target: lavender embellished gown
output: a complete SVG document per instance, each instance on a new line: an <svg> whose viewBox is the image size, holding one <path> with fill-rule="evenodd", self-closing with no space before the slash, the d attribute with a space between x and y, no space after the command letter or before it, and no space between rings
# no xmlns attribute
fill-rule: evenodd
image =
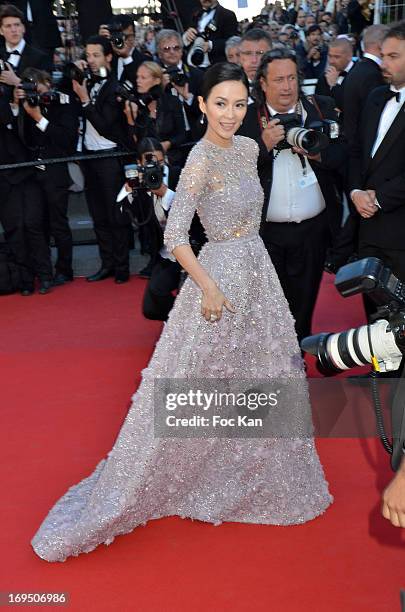
<svg viewBox="0 0 405 612"><path fill-rule="evenodd" d="M101 543L110 544L117 535L125 534L149 520L174 515L219 524L224 521L284 525L304 523L323 513L332 501L313 441L310 407L306 392L287 408L283 417L294 430L290 438L154 438L154 380L161 378L260 378L279 377L300 379L305 390L305 376L292 318L275 271L258 233L263 196L256 169L258 146L253 140L236 135L231 148L225 149L202 139L193 149L182 173L166 229L165 240L170 249L188 242L188 230L196 208L210 240L202 249L199 260L237 310L234 315L224 309L222 320L214 323L206 322L201 315L201 292L191 278L187 279L177 299L148 366L142 373L142 381L113 448L92 474L70 489L52 508L32 540L34 551L46 561L64 561L68 557L91 551Z"/></svg>

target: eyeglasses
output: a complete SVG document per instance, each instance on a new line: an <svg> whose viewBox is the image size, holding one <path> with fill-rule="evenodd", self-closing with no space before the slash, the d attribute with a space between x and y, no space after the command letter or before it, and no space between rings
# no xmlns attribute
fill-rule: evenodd
<svg viewBox="0 0 405 612"><path fill-rule="evenodd" d="M163 46L162 49L165 52L169 52L170 50L175 51L179 51L181 50L181 46L179 45L172 45L170 46Z"/></svg>
<svg viewBox="0 0 405 612"><path fill-rule="evenodd" d="M259 51L240 51L240 54L243 55L247 57L251 57L256 56L254 57L259 57L263 56L266 51L261 50Z"/></svg>

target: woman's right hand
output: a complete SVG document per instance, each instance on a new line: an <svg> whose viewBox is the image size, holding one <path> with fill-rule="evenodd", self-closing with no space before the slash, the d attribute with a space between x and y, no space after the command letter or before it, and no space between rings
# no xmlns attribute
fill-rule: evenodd
<svg viewBox="0 0 405 612"><path fill-rule="evenodd" d="M138 108L137 104L126 99L124 109L124 113L126 117L128 125L135 125L135 121L137 117L138 112Z"/></svg>
<svg viewBox="0 0 405 612"><path fill-rule="evenodd" d="M221 320L223 306L230 312L234 313L237 311L214 282L212 282L203 292L201 303L201 313L206 320L212 322Z"/></svg>

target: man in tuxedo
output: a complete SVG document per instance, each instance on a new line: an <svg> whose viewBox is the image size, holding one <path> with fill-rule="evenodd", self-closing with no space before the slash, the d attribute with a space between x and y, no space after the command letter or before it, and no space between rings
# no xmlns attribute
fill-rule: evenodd
<svg viewBox="0 0 405 612"><path fill-rule="evenodd" d="M0 58L7 62L8 70L1 71L0 82L11 87L19 85L21 81L20 76L23 71L28 67L32 67L47 71L51 71L52 65L45 53L27 44L24 38L25 30L24 17L20 10L12 5L0 6L0 33L5 39L4 47L0 47Z"/></svg>
<svg viewBox="0 0 405 612"><path fill-rule="evenodd" d="M53 54L56 47L62 46L60 34L56 18L53 12L53 4L52 0L13 0L12 4L20 10L24 17L24 21L27 25L26 40L35 47L42 50L47 54L49 61L53 62ZM0 4L9 4L6 1L2 2L0 0Z"/></svg>
<svg viewBox="0 0 405 612"><path fill-rule="evenodd" d="M38 247L38 236L37 228L29 209L30 203L29 194L26 189L27 179L34 173L32 168L21 168L14 170L0 171L0 188L2 199L0 206L0 221L4 230L5 239L17 267L19 279L19 289L22 295L31 295L34 289L34 277L32 267L32 258L29 251ZM0 96L0 164L20 163L28 160L28 151L19 138L16 120L13 116L9 102L5 96Z"/></svg>
<svg viewBox="0 0 405 612"><path fill-rule="evenodd" d="M111 24L116 26L121 32L124 39L124 44L122 48L117 47L112 43L114 53L111 65L111 70L121 83L127 80L134 84L136 83L137 68L145 61L150 61L150 57L143 54L136 48L135 43L136 33L133 18L129 15L115 15L111 21ZM111 34L106 24L100 25L99 34L111 40Z"/></svg>
<svg viewBox="0 0 405 612"><path fill-rule="evenodd" d="M272 39L269 33L259 28L254 28L247 31L243 36L239 46L240 58L240 65L244 70L249 81L250 93L252 93L253 82L262 58L264 54L272 48ZM248 103L253 103L253 99L250 95Z"/></svg>
<svg viewBox="0 0 405 612"><path fill-rule="evenodd" d="M68 200L71 181L66 162L36 167L29 186L31 206L35 207L37 214L49 223L49 233L54 238L57 251L57 260L55 266L55 278L41 278L43 294L51 284L60 285L73 280L72 258L73 248L72 235L68 219ZM33 106L25 101L25 92L17 87L16 96L20 101L20 105L17 109L20 135L31 153L32 159L41 159L65 157L76 153L79 123L77 114L68 96L62 95L50 103ZM50 74L30 67L23 73L23 77L37 83L38 94L48 94L52 86Z"/></svg>
<svg viewBox="0 0 405 612"><path fill-rule="evenodd" d="M353 50L351 42L347 38L343 37L334 40L329 43L328 56L328 66L325 71L324 75L319 78L315 91L316 94L330 96L335 100L335 105L342 113L344 110L344 92L347 77L355 65L352 59Z"/></svg>
<svg viewBox="0 0 405 612"><path fill-rule="evenodd" d="M199 121L201 114L198 103L198 96L201 95L201 90L203 75L202 71L187 64L182 60L183 50L183 43L182 38L177 31L168 29L163 29L156 35L156 47L160 63L166 72L164 75L164 84L167 92L178 98L181 102L186 129L186 142L190 142L194 140L198 139L202 136ZM185 83L180 85L176 83L175 76L184 75Z"/></svg>
<svg viewBox="0 0 405 612"><path fill-rule="evenodd" d="M381 259L405 283L405 242L404 238L405 218L405 22L403 21L389 29L382 45L382 69L383 75L390 85L380 87L372 91L368 98L361 119L360 129L351 150L349 180L351 198L360 217L359 240L359 257L375 256Z"/></svg>
<svg viewBox="0 0 405 612"><path fill-rule="evenodd" d="M203 42L204 57L202 63L197 67L204 69L210 65L222 61L226 61L225 52L225 48L226 40L232 36L238 35L238 23L235 13L223 7L215 0L200 0L202 10L194 14L190 25L183 35L183 41L188 51L199 34L209 31L209 40Z"/></svg>
<svg viewBox="0 0 405 612"><path fill-rule="evenodd" d="M122 186L123 166L117 157L85 161L84 165L86 184L86 198L96 234L101 261L101 268L94 274L87 278L88 282L101 281L113 275L117 284L129 281L129 218L116 204L116 195ZM83 143L85 152L94 154L98 151L115 151L128 147L129 138L122 108L116 98L117 79L110 71L113 52L110 42L104 36L93 36L88 39L86 46L86 60L93 77L88 84L85 79L82 85L73 80L73 89L81 102L84 125Z"/></svg>
<svg viewBox="0 0 405 612"><path fill-rule="evenodd" d="M344 97L344 106L346 109L344 116L344 134L350 145L354 142L359 125L360 117L368 96L372 90L384 84L384 80L381 69L381 49L383 40L388 30L388 26L384 25L373 25L365 30L362 37L364 51L363 58L356 63L354 68L347 76L345 80Z"/></svg>
<svg viewBox="0 0 405 612"><path fill-rule="evenodd" d="M305 150L294 148L278 149L277 145L285 140L285 130L276 116L297 113L303 126L308 127L313 122L322 118L337 121L333 99L316 96L310 99L299 95L298 74L295 53L286 49L275 49L265 54L259 67L255 83L255 104L249 106L240 132L256 140L259 145L258 172L265 196L260 233L274 265L296 322L296 329L299 340L311 334L311 320L322 276L326 250L329 244L331 231L337 231L340 219L340 206L334 190L332 172L344 163L346 152L341 139L331 140L328 146L318 154L310 155Z"/></svg>

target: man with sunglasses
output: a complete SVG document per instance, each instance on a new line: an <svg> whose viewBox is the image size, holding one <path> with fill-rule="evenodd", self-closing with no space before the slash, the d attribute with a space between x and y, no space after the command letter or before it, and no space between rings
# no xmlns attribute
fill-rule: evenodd
<svg viewBox="0 0 405 612"><path fill-rule="evenodd" d="M312 122L324 119L337 120L333 99L326 97L316 96L310 99L300 94L295 52L285 49L275 49L263 55L254 84L255 104L250 105L240 133L256 140L259 145L258 171L265 196L260 233L274 265L295 320L298 340L311 334L311 322L323 271L326 250L329 245L331 233L337 233L340 224L341 208L335 193L333 172L344 163L346 152L340 138L331 141L325 149L315 155L311 155L303 149L278 147L285 139L285 129L277 115L295 114L303 127L309 128Z"/></svg>
<svg viewBox="0 0 405 612"><path fill-rule="evenodd" d="M176 97L178 97L182 105L186 129L186 142L190 142L194 140L198 139L202 136L199 121L201 114L198 103L198 96L200 95L203 75L202 71L187 64L183 60L183 42L181 36L177 31L168 29L163 29L156 35L156 44L157 52L160 64L165 69L164 80L164 84L167 92Z"/></svg>

